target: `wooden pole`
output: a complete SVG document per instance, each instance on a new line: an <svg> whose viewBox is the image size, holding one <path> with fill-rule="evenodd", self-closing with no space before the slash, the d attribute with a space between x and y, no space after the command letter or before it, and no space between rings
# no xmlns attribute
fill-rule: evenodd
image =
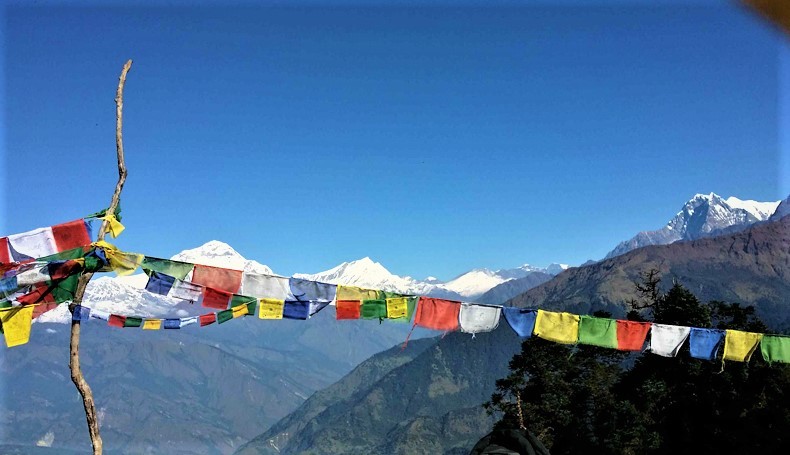
<svg viewBox="0 0 790 455"><path fill-rule="evenodd" d="M84 378L80 365L79 349L80 341L80 320L72 320L70 340L70 358L69 365L72 379L82 398L94 455L102 455L103 445L99 430L99 424L92 392L90 387ZM123 91L127 74L132 64L132 60L128 60L123 67L119 80L115 98L116 108L116 140L117 162L119 177L107 213L113 214L118 206L122 190L127 176L122 139L122 125ZM72 314L77 304L81 304L88 282L92 279L93 273L87 273L80 276L73 302L70 306ZM98 240L103 240L109 229L109 223L104 220L98 235Z"/></svg>

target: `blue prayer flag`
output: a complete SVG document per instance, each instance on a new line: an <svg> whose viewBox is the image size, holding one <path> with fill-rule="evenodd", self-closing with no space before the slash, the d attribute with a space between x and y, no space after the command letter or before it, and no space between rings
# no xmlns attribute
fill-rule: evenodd
<svg viewBox="0 0 790 455"><path fill-rule="evenodd" d="M289 278L290 295L288 300L293 300L303 302L311 301L322 302L330 302L335 299L337 287L336 285L307 280L296 278ZM289 298L293 295L293 299Z"/></svg>
<svg viewBox="0 0 790 455"><path fill-rule="evenodd" d="M290 319L298 319L305 320L309 318L310 314L310 302L289 301L285 301L283 309L283 317Z"/></svg>
<svg viewBox="0 0 790 455"><path fill-rule="evenodd" d="M528 309L513 307L503 307L503 312L506 320L510 326L520 337L527 338L531 337L533 332L537 315L537 310L533 309Z"/></svg>
<svg viewBox="0 0 790 455"><path fill-rule="evenodd" d="M9 277L0 279L0 294L7 295L14 293L18 288L18 282L16 276Z"/></svg>
<svg viewBox="0 0 790 455"><path fill-rule="evenodd" d="M167 295L175 282L175 278L155 271L151 271L148 282L146 285L145 289L150 292L161 295Z"/></svg>
<svg viewBox="0 0 790 455"><path fill-rule="evenodd" d="M174 318L176 319L165 319L164 322L164 329L180 329L181 324L181 320L178 318Z"/></svg>
<svg viewBox="0 0 790 455"><path fill-rule="evenodd" d="M86 321L90 318L90 314L91 310L89 307L85 307L80 305L76 305L72 314L72 321Z"/></svg>
<svg viewBox="0 0 790 455"><path fill-rule="evenodd" d="M697 328L692 327L690 332L689 341L690 353L691 357L706 360L715 360L719 348L724 340L725 334L725 330Z"/></svg>

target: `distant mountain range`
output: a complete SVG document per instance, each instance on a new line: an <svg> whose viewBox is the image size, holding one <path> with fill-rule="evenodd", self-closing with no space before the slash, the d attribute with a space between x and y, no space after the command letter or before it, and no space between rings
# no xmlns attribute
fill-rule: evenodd
<svg viewBox="0 0 790 455"><path fill-rule="evenodd" d="M606 259L618 256L638 248L651 245L662 245L684 240L692 240L735 232L742 230L755 223L767 220L775 211L780 202L759 202L751 200L741 200L735 197L725 199L714 193L696 195L684 205L682 209L662 228L658 230L641 232L629 240L622 242L606 255Z"/></svg>
<svg viewBox="0 0 790 455"><path fill-rule="evenodd" d="M480 407L494 390L495 381L506 374L508 361L520 346L519 340L504 321L495 331L472 338L460 333L450 334L427 348L423 347L411 361L396 348L371 358L333 386L316 394L293 413L242 447L237 454L342 454L375 453L401 454L422 453L466 454L479 437L489 431L493 422ZM633 284L641 272L656 268L662 272L666 288L675 278L704 300L718 299L756 305L759 313L774 331L790 331L790 223L789 216L771 222L755 224L741 232L691 241L646 247L584 267L573 268L511 300L511 304L587 314L598 309L608 310L618 317L626 313L628 299L637 297Z"/></svg>

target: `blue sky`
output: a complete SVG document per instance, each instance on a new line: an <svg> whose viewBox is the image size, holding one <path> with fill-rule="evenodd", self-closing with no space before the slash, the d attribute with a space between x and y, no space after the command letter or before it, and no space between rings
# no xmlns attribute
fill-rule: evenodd
<svg viewBox="0 0 790 455"><path fill-rule="evenodd" d="M122 199L127 230L116 244L128 250L164 257L216 238L283 274L320 271L344 261L370 256L400 275L452 277L474 267L504 268L521 264L578 263L603 257L614 245L641 230L660 228L696 192L749 199L778 200L788 195L790 136L787 130L790 99L790 52L779 33L742 8L727 4L641 6L646 2L568 2L522 7L511 4L420 7L408 2L361 2L339 6L301 2L296 6L171 6L72 7L44 2L33 8L13 4L3 9L2 183L2 233L13 233L77 218L107 206L116 179L113 98L121 66L128 57L134 60L125 91L124 139L129 177Z"/></svg>

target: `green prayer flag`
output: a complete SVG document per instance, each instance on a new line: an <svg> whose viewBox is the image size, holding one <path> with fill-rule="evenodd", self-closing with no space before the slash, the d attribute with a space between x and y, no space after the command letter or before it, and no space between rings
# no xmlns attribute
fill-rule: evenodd
<svg viewBox="0 0 790 455"><path fill-rule="evenodd" d="M765 335L761 341L761 351L764 359L768 362L777 362L790 363L790 337L786 336L772 335Z"/></svg>
<svg viewBox="0 0 790 455"><path fill-rule="evenodd" d="M580 317L578 342L584 344L592 345L611 348L617 348L618 344L617 339L617 327L616 320L583 315Z"/></svg>
<svg viewBox="0 0 790 455"><path fill-rule="evenodd" d="M124 327L139 327L141 326L143 321L142 318L138 317L126 317L124 321Z"/></svg>
<svg viewBox="0 0 790 455"><path fill-rule="evenodd" d="M56 282L48 281L47 280L46 285L51 288L51 295L57 303L61 303L73 300L75 295L79 280L79 275L73 275Z"/></svg>
<svg viewBox="0 0 790 455"><path fill-rule="evenodd" d="M2 300L4 301L0 301L0 308L8 308L12 306L12 304L7 300Z"/></svg>
<svg viewBox="0 0 790 455"><path fill-rule="evenodd" d="M220 325L221 324L230 320L233 319L233 313L232 309L227 309L229 310L224 310L216 313L217 315L217 321Z"/></svg>
<svg viewBox="0 0 790 455"><path fill-rule="evenodd" d="M361 307L361 317L364 319L382 319L387 317L386 308L386 300L376 299L378 300L363 300Z"/></svg>
<svg viewBox="0 0 790 455"><path fill-rule="evenodd" d="M253 316L255 313L258 301L258 299L254 297L245 296L239 295L233 295L230 302L230 309L242 305L247 305L247 314L244 316Z"/></svg>
<svg viewBox="0 0 790 455"><path fill-rule="evenodd" d="M189 272L194 268L194 264L157 258L145 257L140 265L146 271L154 271L182 280L186 277Z"/></svg>
<svg viewBox="0 0 790 455"><path fill-rule="evenodd" d="M72 260L82 258L93 248L89 246L80 247L64 251L37 259L42 262L50 262Z"/></svg>

